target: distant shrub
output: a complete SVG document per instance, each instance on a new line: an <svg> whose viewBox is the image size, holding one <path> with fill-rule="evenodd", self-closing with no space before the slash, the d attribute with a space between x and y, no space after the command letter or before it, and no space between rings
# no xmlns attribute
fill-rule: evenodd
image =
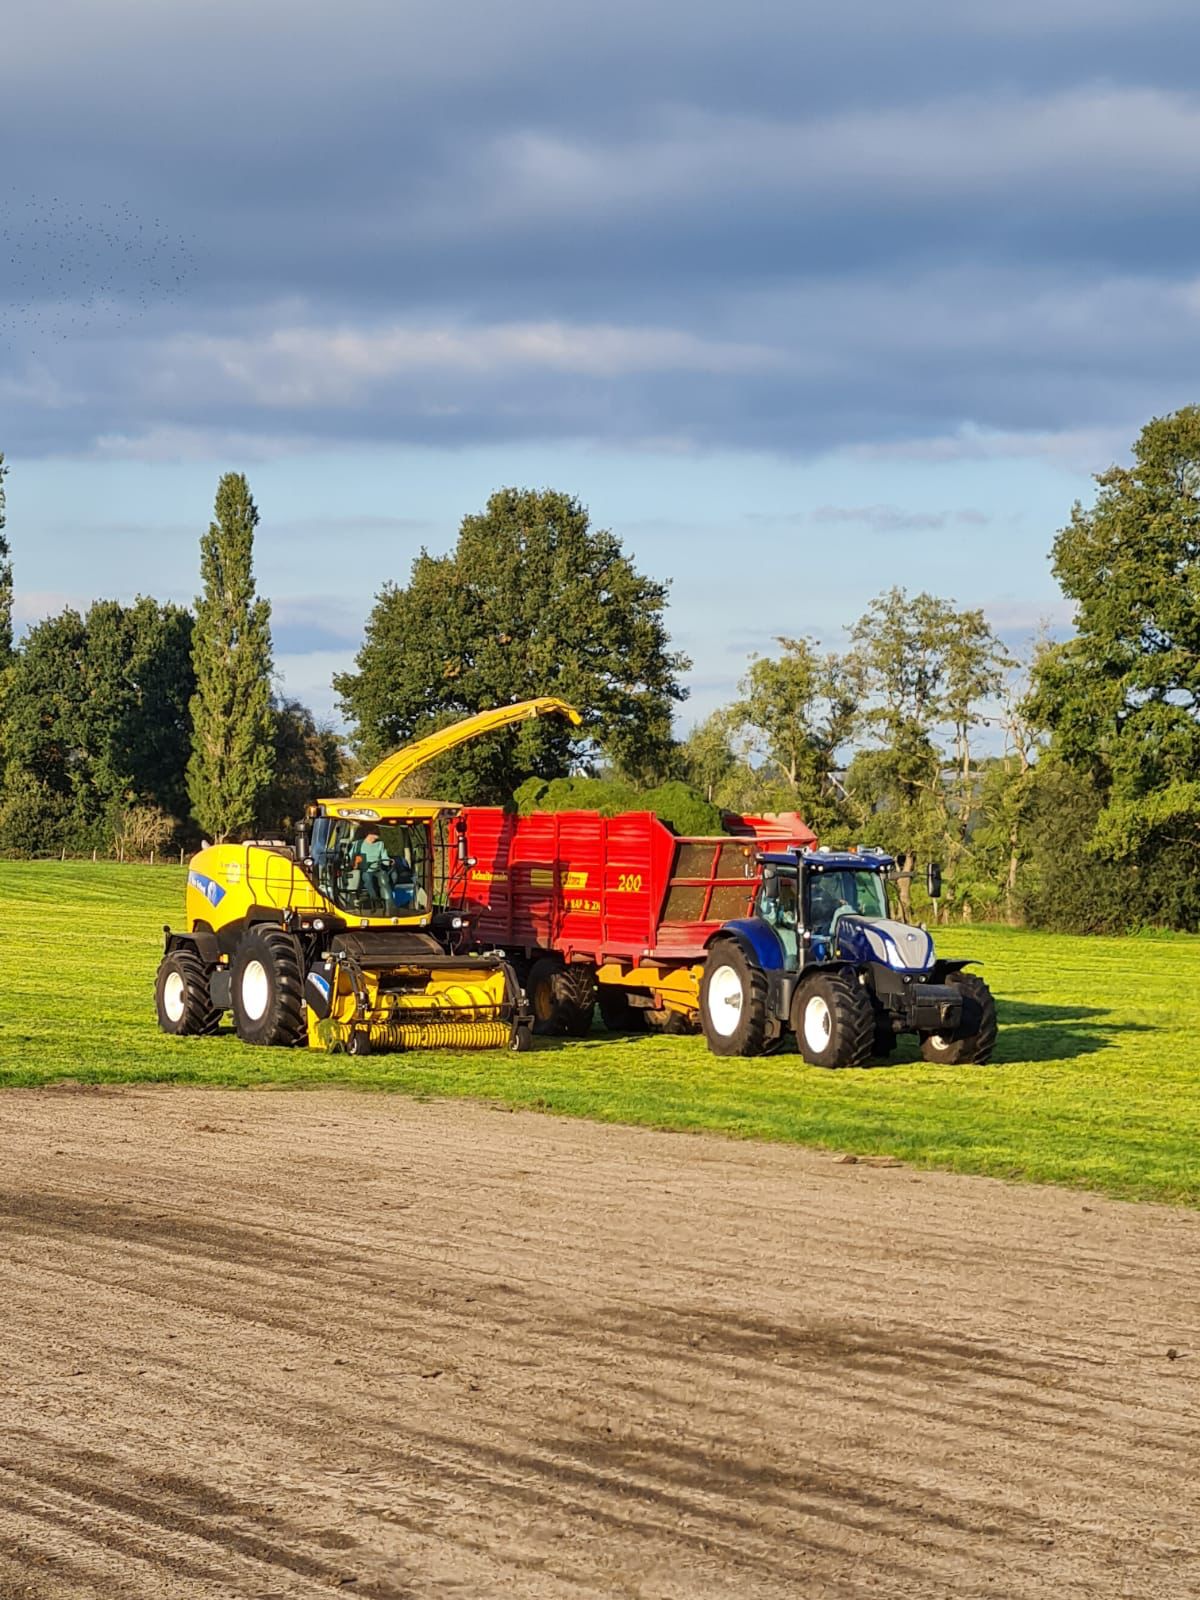
<svg viewBox="0 0 1200 1600"><path fill-rule="evenodd" d="M152 853L161 853L174 839L178 825L177 820L160 808L152 805L133 805L118 814L114 831L114 848L119 853L137 858L147 857Z"/></svg>

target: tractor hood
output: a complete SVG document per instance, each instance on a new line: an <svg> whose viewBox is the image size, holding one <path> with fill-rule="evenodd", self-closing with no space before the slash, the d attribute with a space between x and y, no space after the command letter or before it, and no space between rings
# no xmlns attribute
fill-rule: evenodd
<svg viewBox="0 0 1200 1600"><path fill-rule="evenodd" d="M877 961L895 970L912 972L928 970L934 960L933 942L929 934L923 929L893 920L867 918L855 915L844 915L837 920L834 938L837 956L850 961Z"/></svg>

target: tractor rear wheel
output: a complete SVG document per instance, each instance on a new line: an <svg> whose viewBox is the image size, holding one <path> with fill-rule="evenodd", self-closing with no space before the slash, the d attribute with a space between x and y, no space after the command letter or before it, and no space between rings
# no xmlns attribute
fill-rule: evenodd
<svg viewBox="0 0 1200 1600"><path fill-rule="evenodd" d="M544 957L533 964L527 979L526 990L534 1015L536 1032L543 1035L583 1037L591 1031L596 997L595 969L585 963L569 965L553 957Z"/></svg>
<svg viewBox="0 0 1200 1600"><path fill-rule="evenodd" d="M837 972L820 972L805 981L797 991L793 1002L792 1021L800 1053L808 1064L831 1068L858 1067L867 1063L875 1047L875 1018L871 1001L861 985Z"/></svg>
<svg viewBox="0 0 1200 1600"><path fill-rule="evenodd" d="M706 962L700 989L700 1014L702 1027L711 1052L719 1056L757 1056L764 1053L771 1032L768 1012L766 975L732 939L724 938L712 947Z"/></svg>
<svg viewBox="0 0 1200 1600"><path fill-rule="evenodd" d="M233 1014L238 1035L245 1043L268 1046L295 1046L302 1042L306 1034L303 967L297 939L280 927L269 925L252 928L241 940L233 957L231 980Z"/></svg>
<svg viewBox="0 0 1200 1600"><path fill-rule="evenodd" d="M196 951L187 947L177 947L166 954L160 964L156 979L155 996L159 1027L165 1033L176 1036L200 1036L215 1033L222 1013L212 1004L207 970Z"/></svg>
<svg viewBox="0 0 1200 1600"><path fill-rule="evenodd" d="M950 1065L967 1064L984 1064L989 1061L997 1039L997 1020L994 998L985 982L973 974L963 971L948 975L946 983L962 991L962 1018L959 1026L952 1035L928 1034L922 1036L921 1051L925 1061Z"/></svg>

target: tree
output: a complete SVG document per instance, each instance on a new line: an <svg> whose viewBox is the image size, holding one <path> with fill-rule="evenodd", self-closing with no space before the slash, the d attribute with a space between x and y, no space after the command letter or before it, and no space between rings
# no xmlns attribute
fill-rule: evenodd
<svg viewBox="0 0 1200 1600"><path fill-rule="evenodd" d="M903 588L894 588L873 600L852 631L853 652L865 696L864 722L882 748L860 751L847 772L846 789L858 809L860 822L892 850L906 854L909 869L920 859L943 858L947 871L947 904L955 897L957 873L968 848L968 836L979 802L979 782L971 745L972 730L985 718L985 703L999 692L1010 659L980 610L959 610L953 602L922 592L911 599ZM942 736L953 739L954 758L948 774Z"/></svg>
<svg viewBox="0 0 1200 1600"><path fill-rule="evenodd" d="M1115 860L1148 862L1159 852L1184 846L1190 853L1176 860L1176 871L1194 876L1191 852L1200 838L1200 407L1191 406L1146 424L1133 448L1133 464L1100 473L1095 504L1086 510L1078 502L1053 547L1053 568L1065 594L1076 603L1076 635L1043 655L1029 704L1030 715L1053 734L1055 751L1088 780L1103 800L1090 835L1096 848Z"/></svg>
<svg viewBox="0 0 1200 1600"><path fill-rule="evenodd" d="M10 548L6 532L6 500L4 482L7 472L4 455L0 451L0 670L7 666L13 654L13 575Z"/></svg>
<svg viewBox="0 0 1200 1600"><path fill-rule="evenodd" d="M670 648L664 618L668 587L639 573L612 532L592 528L586 508L565 493L508 488L491 495L484 513L464 518L454 551L439 558L420 552L405 588L386 583L372 612L355 670L334 679L343 707L357 728L360 749L369 760L453 721L488 708L543 694L557 694L582 711L594 741L620 776L646 781L666 775L672 758L672 708L685 694L677 678L691 663ZM438 787L448 798L505 801L526 777L563 777L581 762L567 728L558 719L530 722L459 751L439 763Z"/></svg>
<svg viewBox="0 0 1200 1600"><path fill-rule="evenodd" d="M821 835L845 821L833 776L840 751L851 735L859 708L859 682L853 667L835 654L820 655L811 639L778 637L780 656L754 658L740 686L742 698L731 711L738 726L750 734L750 755L758 757L757 786L760 791L778 790L776 808L798 808Z"/></svg>
<svg viewBox="0 0 1200 1600"><path fill-rule="evenodd" d="M296 700L284 698L273 706L274 775L259 804L258 826L266 833L287 831L299 821L308 805L316 799L338 794L341 777L342 753L337 736L331 731L318 725L311 711Z"/></svg>
<svg viewBox="0 0 1200 1600"><path fill-rule="evenodd" d="M192 618L184 609L140 597L130 608L113 601L96 601L85 618L69 609L32 627L5 675L4 746L8 795L32 786L59 799L53 810L62 835L57 842L77 849L109 846L127 808L150 808L177 822L187 807L182 775L190 743L189 701L194 688L190 651ZM40 848L45 842L8 838L8 848ZM20 806L8 810L12 817L26 815Z"/></svg>
<svg viewBox="0 0 1200 1600"><path fill-rule="evenodd" d="M244 475L229 472L220 480L215 501L215 519L201 541L202 594L197 600L193 645L196 691L191 703L193 730L191 757L187 765L187 785L193 812L201 828L218 840L253 827L274 773L275 759L271 688L272 661L269 602L257 597L253 575L253 539L259 516Z"/></svg>
<svg viewBox="0 0 1200 1600"><path fill-rule="evenodd" d="M728 708L721 708L694 727L681 746L680 760L685 779L711 803L718 805L722 803L724 792L741 765L732 745L732 727L735 720Z"/></svg>
<svg viewBox="0 0 1200 1600"><path fill-rule="evenodd" d="M110 600L95 603L87 614L84 665L86 692L81 706L80 743L91 759L91 782L103 803L150 805L178 820L186 817L188 806L185 771L191 744L192 726L189 708L196 686L192 662L193 618L184 608L139 596L131 608Z"/></svg>

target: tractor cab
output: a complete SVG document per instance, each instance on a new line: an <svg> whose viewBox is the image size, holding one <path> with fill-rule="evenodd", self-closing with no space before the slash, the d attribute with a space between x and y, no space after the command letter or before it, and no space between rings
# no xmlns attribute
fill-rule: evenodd
<svg viewBox="0 0 1200 1600"><path fill-rule="evenodd" d="M886 881L895 862L878 849L836 852L821 848L760 855L762 878L754 913L774 931L791 969L838 959L881 959L889 965L922 970L931 959L931 943L924 932L890 919Z"/></svg>

